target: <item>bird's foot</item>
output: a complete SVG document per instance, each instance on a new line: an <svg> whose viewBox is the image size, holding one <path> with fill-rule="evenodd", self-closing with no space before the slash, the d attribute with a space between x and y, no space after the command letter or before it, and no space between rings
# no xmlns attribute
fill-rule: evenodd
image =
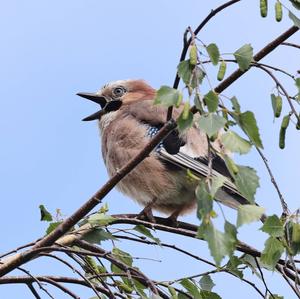
<svg viewBox="0 0 300 299"><path fill-rule="evenodd" d="M178 227L178 223L177 218L178 218L178 214L177 212L172 214L169 217L165 218L165 221L168 226L177 227Z"/></svg>
<svg viewBox="0 0 300 299"><path fill-rule="evenodd" d="M156 221L153 215L152 210L152 204L151 206L147 206L138 214L137 218L141 220L150 221L148 222L156 223Z"/></svg>

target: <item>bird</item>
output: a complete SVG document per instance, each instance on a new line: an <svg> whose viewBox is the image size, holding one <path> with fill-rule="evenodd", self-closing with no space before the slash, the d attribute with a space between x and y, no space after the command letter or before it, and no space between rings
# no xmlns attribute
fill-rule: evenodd
<svg viewBox="0 0 300 299"><path fill-rule="evenodd" d="M223 187L216 193L215 200L235 209L242 204L250 204L237 189L223 159L218 155L212 155L212 170L208 165L208 140L206 134L194 123L192 127L181 133L176 130L172 131L146 158L117 184L117 189L144 207L139 216L154 222L153 209L167 215L170 221L177 221L178 216L184 215L195 210L197 203L195 192L198 182L187 177L187 168L200 177L205 178L209 175L216 176L223 176L225 180ZM110 178L129 161L137 155L151 140L165 123L167 116L167 109L160 105L154 105L156 90L143 80L128 79L115 81L104 85L101 89L94 93L81 92L76 94L100 105L101 109L95 113L83 119L83 121L97 120L99 125L103 160ZM224 148L219 137L210 144L218 151ZM182 110L182 106L173 109L173 117L177 119Z"/></svg>

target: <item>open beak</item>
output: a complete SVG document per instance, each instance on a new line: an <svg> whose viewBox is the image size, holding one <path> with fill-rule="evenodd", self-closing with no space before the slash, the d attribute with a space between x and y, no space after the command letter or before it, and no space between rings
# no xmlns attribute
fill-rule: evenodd
<svg viewBox="0 0 300 299"><path fill-rule="evenodd" d="M77 95L84 98L92 101L100 105L102 109L91 115L81 120L83 121L100 120L101 116L109 112L118 110L121 106L123 101L119 100L112 100L110 101L104 97L99 95L95 93L77 93Z"/></svg>

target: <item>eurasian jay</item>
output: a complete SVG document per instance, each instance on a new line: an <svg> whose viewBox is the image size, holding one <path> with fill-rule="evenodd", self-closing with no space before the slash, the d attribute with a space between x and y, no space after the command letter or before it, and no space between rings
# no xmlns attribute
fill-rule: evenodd
<svg viewBox="0 0 300 299"><path fill-rule="evenodd" d="M145 207L142 213L149 219L153 221L152 208L169 215L170 219L174 221L178 216L191 211L196 207L196 201L195 190L198 183L188 178L187 168L202 177L207 177L209 171L207 155L208 151L207 135L194 124L191 128L179 135L176 130L167 136L156 148L153 152L124 178L118 183L117 188L123 193ZM78 93L78 95L101 105L101 110L84 119L85 121L98 120L101 134L103 159L107 169L109 176L113 176L118 170L139 153L163 125L166 121L166 108L152 103L157 92L145 82L141 80L120 80L105 85L97 93ZM237 190L223 160L218 155L214 155L212 162L212 176L226 176L226 182L216 195L216 200L232 208L236 208L241 204L249 203ZM217 150L221 150L222 144L218 139L211 144ZM173 110L173 116L175 120L180 114L182 107Z"/></svg>

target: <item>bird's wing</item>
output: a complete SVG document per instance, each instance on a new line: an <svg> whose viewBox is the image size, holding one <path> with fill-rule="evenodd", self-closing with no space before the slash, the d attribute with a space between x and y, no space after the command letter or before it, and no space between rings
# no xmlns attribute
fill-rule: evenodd
<svg viewBox="0 0 300 299"><path fill-rule="evenodd" d="M240 192L237 189L231 178L224 161L220 158L216 158L213 162L211 173L212 177L222 176L225 181L221 191L217 193L216 198L219 201L232 208L237 208L241 204L249 204L248 200L244 198ZM167 162L172 164L178 166L183 169L188 169L198 176L203 177L207 177L210 172L208 165L208 160L202 157L195 159L186 154L182 152L172 155L167 152L163 147L159 152L160 158Z"/></svg>

